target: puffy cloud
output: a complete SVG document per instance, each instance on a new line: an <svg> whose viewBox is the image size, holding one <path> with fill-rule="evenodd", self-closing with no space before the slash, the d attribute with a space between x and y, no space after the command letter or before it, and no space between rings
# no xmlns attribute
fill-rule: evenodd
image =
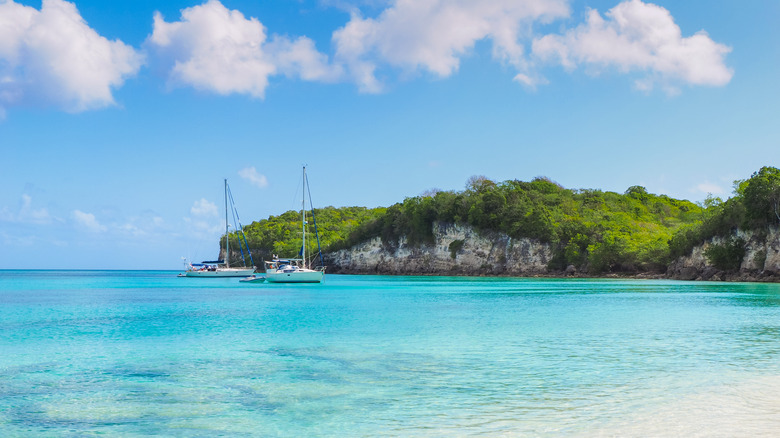
<svg viewBox="0 0 780 438"><path fill-rule="evenodd" d="M107 228L99 223L94 215L90 213L86 213L79 210L74 210L72 214L73 219L78 225L82 227L88 231L95 233L105 232Z"/></svg>
<svg viewBox="0 0 780 438"><path fill-rule="evenodd" d="M210 202L204 198L202 198L195 202L191 208L190 212L193 216L200 217L216 217L218 214L218 210L215 204Z"/></svg>
<svg viewBox="0 0 780 438"><path fill-rule="evenodd" d="M114 104L112 89L123 85L126 78L137 73L143 62L143 58L137 51L118 40L110 41L90 28L80 15L74 4L61 0L43 0L40 11L14 2L0 0L0 116L4 108L16 105L52 105L73 112L105 107Z"/></svg>
<svg viewBox="0 0 780 438"><path fill-rule="evenodd" d="M631 0L621 3L606 13L606 19L593 9L589 12L587 22L561 35L548 35L533 41L533 53L544 60L556 60L566 68L573 69L582 64L594 69L603 68L616 68L623 73L635 71L646 72L647 76L635 82L638 88L648 90L658 81L671 92L675 92L675 84L684 83L698 85L721 86L727 84L733 76L733 71L725 65L724 58L730 51L730 47L714 42L703 30L689 37L683 37L679 27L668 10L656 5L644 3L640 0Z"/></svg>
<svg viewBox="0 0 780 438"><path fill-rule="evenodd" d="M353 12L351 19L344 27L334 32L333 39L336 46L336 59L348 66L350 73L364 92L379 92L382 86L375 73L378 67L385 64L411 71L422 69L440 77L447 77L458 69L461 57L473 48L476 42L485 39L492 40L494 57L519 69L518 81L533 84L528 68L520 38L529 33L531 25L537 21L548 21L569 15L568 0L397 0L376 18L362 18L359 13Z"/></svg>
<svg viewBox="0 0 780 438"><path fill-rule="evenodd" d="M216 205L203 198L194 203L190 210L190 217L183 218L188 233L199 239L211 238L221 232L224 232L224 220L220 221L218 209Z"/></svg>
<svg viewBox="0 0 780 438"><path fill-rule="evenodd" d="M299 76L303 80L330 82L335 81L342 77L343 71L341 65L329 65L327 56L317 51L312 40L305 37L300 37L294 41L281 37L276 36L265 48L267 52L271 53L279 72L289 77Z"/></svg>
<svg viewBox="0 0 780 438"><path fill-rule="evenodd" d="M164 62L171 63L170 79L173 84L188 86L225 95L233 93L248 94L254 97L262 98L272 75L298 76L305 80L335 80L339 75L339 68L328 65L327 57L317 51L312 40L303 36L293 41L277 35L268 43L265 28L256 18L246 18L240 11L228 9L217 0L210 0L203 4L182 10L180 21L167 23L158 12L154 17L154 28L148 42Z"/></svg>
<svg viewBox="0 0 780 438"><path fill-rule="evenodd" d="M239 171L240 176L248 181L252 184L260 188L264 188L268 186L268 182L266 176L258 173L255 167L253 166L251 167L245 168Z"/></svg>

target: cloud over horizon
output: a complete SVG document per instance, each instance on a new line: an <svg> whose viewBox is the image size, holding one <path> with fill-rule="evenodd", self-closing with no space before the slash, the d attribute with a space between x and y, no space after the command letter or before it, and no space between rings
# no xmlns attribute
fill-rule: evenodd
<svg viewBox="0 0 780 438"><path fill-rule="evenodd" d="M187 226L187 233L200 238L204 238L212 236L219 233L224 230L224 222L220 223L219 211L217 205L204 198L201 199L194 202L190 210L190 217L183 217L184 222Z"/></svg>
<svg viewBox="0 0 780 438"><path fill-rule="evenodd" d="M17 212L13 212L7 207L0 208L0 221L11 222L42 224L46 224L51 223L54 219L46 208L34 208L32 197L26 193L21 195L21 204Z"/></svg>
<svg viewBox="0 0 780 438"><path fill-rule="evenodd" d="M75 223L84 229L90 232L95 233L101 233L107 231L107 227L104 226L99 223L94 214L90 213L83 212L79 210L74 210L72 213L72 217Z"/></svg>
<svg viewBox="0 0 780 438"><path fill-rule="evenodd" d="M114 105L112 90L121 87L127 78L136 75L143 63L143 56L136 50L118 40L110 41L90 28L81 16L74 4L63 0L43 0L40 11L14 2L0 0L0 117L6 108L19 105L53 106L69 112L79 112Z"/></svg>

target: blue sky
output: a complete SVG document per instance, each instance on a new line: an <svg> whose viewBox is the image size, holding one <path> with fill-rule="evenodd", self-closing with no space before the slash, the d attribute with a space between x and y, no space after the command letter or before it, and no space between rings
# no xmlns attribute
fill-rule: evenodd
<svg viewBox="0 0 780 438"><path fill-rule="evenodd" d="M764 165L778 166L780 32L776 26L780 5L777 1L501 0L334 0L218 1L84 0L0 1L0 268L179 269L182 255L196 260L216 257L222 207L222 180L227 177L244 224L298 207L300 166L307 163L315 206L386 206L431 189L462 190L468 177L480 174L497 181L545 176L568 188L590 188L621 192L632 185L643 185L651 192L699 202L709 194L728 198L734 179L744 179Z"/></svg>

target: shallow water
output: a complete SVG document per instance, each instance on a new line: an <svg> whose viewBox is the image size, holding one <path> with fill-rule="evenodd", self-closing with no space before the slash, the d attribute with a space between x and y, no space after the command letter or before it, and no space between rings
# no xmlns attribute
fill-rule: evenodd
<svg viewBox="0 0 780 438"><path fill-rule="evenodd" d="M360 276L329 275L321 285L243 284L234 279L176 278L175 272L119 271L0 271L0 436L168 435L198 436L775 436L780 428L780 285L660 281Z"/></svg>

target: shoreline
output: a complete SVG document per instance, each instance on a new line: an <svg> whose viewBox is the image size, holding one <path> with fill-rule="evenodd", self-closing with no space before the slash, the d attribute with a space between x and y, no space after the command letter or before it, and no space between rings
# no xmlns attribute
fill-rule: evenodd
<svg viewBox="0 0 780 438"><path fill-rule="evenodd" d="M698 275L693 278L685 278L679 275L669 275L665 273L612 273L600 275L592 275L584 273L568 273L562 272L540 273L481 273L445 272L383 272L375 270L361 270L339 269L333 273L326 270L326 274L343 275L371 275L408 276L441 276L487 278L491 277L500 278L536 278L559 279L620 279L653 280L699 281L733 283L780 283L780 275L773 273L731 273L720 271L706 276Z"/></svg>

